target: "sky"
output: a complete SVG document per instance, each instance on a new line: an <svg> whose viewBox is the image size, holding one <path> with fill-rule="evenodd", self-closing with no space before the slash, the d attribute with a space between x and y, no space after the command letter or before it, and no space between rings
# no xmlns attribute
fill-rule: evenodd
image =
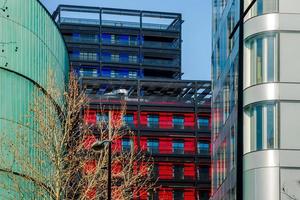
<svg viewBox="0 0 300 200"><path fill-rule="evenodd" d="M183 38L182 48L182 65L183 79L198 80L210 80L211 42L211 0L40 0L51 13L54 11L59 4L83 5L88 6L107 7L131 9L156 11L173 12L181 13L184 21L182 29L183 33L182 40Z"/></svg>

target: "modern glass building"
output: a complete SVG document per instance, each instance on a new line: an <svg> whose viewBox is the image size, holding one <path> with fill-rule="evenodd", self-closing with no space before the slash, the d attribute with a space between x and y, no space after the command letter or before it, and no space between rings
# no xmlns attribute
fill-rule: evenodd
<svg viewBox="0 0 300 200"><path fill-rule="evenodd" d="M213 158L213 199L236 199L235 181L242 178L242 193L237 191L239 195L237 199L254 200L270 199L275 200L300 199L300 165L299 160L300 150L298 130L300 129L297 115L300 113L299 80L298 56L300 40L300 30L298 23L300 2L296 0L257 0L244 19L243 53L243 74L239 74L242 78L239 83L232 81L227 82L225 77L230 77L229 80L237 80L236 57L238 50L237 33L232 41L224 31L231 32L230 12L233 8L233 15L237 16L239 12L239 2L234 2L230 1L214 1L214 25L213 30L214 36L213 47L213 76L214 80L213 87L213 121L214 125ZM238 88L243 93L243 100L233 101L231 91L235 91L240 82L243 87ZM243 130L236 133L235 128L239 117L243 117ZM241 157L235 157L238 142L242 142L243 146ZM238 117L236 113L237 105L242 105L244 114ZM235 172L237 160L242 161L243 170ZM247 0L244 4L244 11L250 5L251 1ZM230 47L234 47L229 54ZM232 21L237 22L238 17ZM229 101L234 103L225 103Z"/></svg>
<svg viewBox="0 0 300 200"><path fill-rule="evenodd" d="M49 180L36 176L36 174L43 174L45 178L51 175L51 167L45 163L40 163L39 161L42 155L35 146L39 139L36 130L37 124L34 124L32 117L28 116L29 112L34 100L33 94L38 92L42 95L47 95L46 87L47 89L48 72L51 71L55 74L55 82L61 90L65 90L65 75L68 71L68 56L64 41L60 33L48 12L44 8L38 0L12 0L6 1L2 0L0 4L0 97L1 101L0 106L0 191L0 199L35 199L36 192L46 193L42 187L46 187L50 184ZM59 101L54 103L61 105ZM25 164L30 162L30 166Z"/></svg>
<svg viewBox="0 0 300 200"><path fill-rule="evenodd" d="M182 22L181 14L175 13L105 8L65 5L60 5L53 15L57 22L66 41L72 67L80 79L81 86L86 89L90 104L84 113L84 121L90 124L95 124L108 119L109 109L114 109L115 113L120 108L121 100L125 94L127 109L123 120L135 134L134 139L125 136L115 143L115 148L121 151L127 151L132 145L147 155L151 155L154 159L153 181L157 181L158 188L154 191L148 193L142 192L134 199L145 200L208 200L210 193L210 147L211 81L199 81L181 80L181 26ZM96 137L100 135L95 133Z"/></svg>
<svg viewBox="0 0 300 200"><path fill-rule="evenodd" d="M236 34L232 40L229 40L229 36L233 29L239 18L239 4L238 0L213 0L213 25L212 30L213 34L212 49L212 86L213 95L212 102L212 190L213 200L236 199L236 187L237 173L236 164L237 156L236 152L237 136L237 110L238 62L238 51L239 47L238 42L238 34Z"/></svg>

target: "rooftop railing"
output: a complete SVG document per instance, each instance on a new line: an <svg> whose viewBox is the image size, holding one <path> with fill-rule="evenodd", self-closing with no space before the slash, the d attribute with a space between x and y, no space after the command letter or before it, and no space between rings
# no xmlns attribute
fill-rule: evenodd
<svg viewBox="0 0 300 200"><path fill-rule="evenodd" d="M170 25L163 24L145 23L140 24L139 22L131 22L112 20L104 20L100 21L100 19L91 19L77 18L65 17L61 17L60 19L60 23L80 24L87 25L98 25L114 27L118 27L135 28L152 29L161 30L178 31L180 30L180 26L178 27Z"/></svg>

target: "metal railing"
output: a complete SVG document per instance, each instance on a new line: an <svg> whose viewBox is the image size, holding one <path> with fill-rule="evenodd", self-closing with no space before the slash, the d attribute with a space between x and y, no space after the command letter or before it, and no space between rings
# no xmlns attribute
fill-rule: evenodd
<svg viewBox="0 0 300 200"><path fill-rule="evenodd" d="M68 23L79 24L94 25L98 25L100 24L100 20L98 19L89 19L77 18L61 17L60 20L61 23Z"/></svg>
<svg viewBox="0 0 300 200"><path fill-rule="evenodd" d="M117 59L110 57L108 57L102 56L101 59L102 62L106 62L117 63L134 64L137 64L138 63L138 59L120 59L122 58Z"/></svg>
<svg viewBox="0 0 300 200"><path fill-rule="evenodd" d="M154 29L161 30L178 31L180 30L180 26L172 26L165 24L145 23L140 24L140 22L116 21L118 20L104 20L100 21L100 19L91 19L77 18L65 17L61 17L60 20L61 23L81 24L90 25L100 25L105 26L120 27L135 28Z"/></svg>
<svg viewBox="0 0 300 200"><path fill-rule="evenodd" d="M137 40L116 40L106 39L102 39L102 43L106 45L117 45L132 46L137 46L139 45L139 41Z"/></svg>
<svg viewBox="0 0 300 200"><path fill-rule="evenodd" d="M99 43L99 39L95 37L96 38L82 37L84 36L76 37L68 36L64 36L66 42L71 42L86 43Z"/></svg>
<svg viewBox="0 0 300 200"><path fill-rule="evenodd" d="M99 61L98 56L92 57L94 56L84 56L74 55L70 55L70 59L73 60L77 60L92 61L98 61L98 59Z"/></svg>
<svg viewBox="0 0 300 200"><path fill-rule="evenodd" d="M148 41L144 41L143 44L144 47L157 48L173 49L178 49L179 47L179 43L177 42L160 42Z"/></svg>
<svg viewBox="0 0 300 200"><path fill-rule="evenodd" d="M179 61L177 60L165 60L153 59L149 59L145 58L147 59L144 58L143 60L143 64L150 65L158 66L171 67L178 67L179 65Z"/></svg>

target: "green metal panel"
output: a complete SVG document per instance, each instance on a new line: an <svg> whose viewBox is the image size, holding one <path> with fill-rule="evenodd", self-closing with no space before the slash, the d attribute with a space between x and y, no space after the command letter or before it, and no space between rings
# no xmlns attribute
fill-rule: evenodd
<svg viewBox="0 0 300 200"><path fill-rule="evenodd" d="M1 171L4 169L11 169L15 172L35 178L34 170L45 175L45 179L40 181L46 184L50 184L47 177L51 176L51 166L50 162L40 163L36 161L44 155L35 148L35 145L39 140L38 134L34 131L36 126L31 119L26 116L28 114L34 99L33 94L39 92L37 85L47 88L48 71L54 72L55 82L60 90L63 91L65 87L65 75L68 74L69 67L68 54L64 42L60 33L50 16L40 3L36 0L0 0L0 16L0 199L37 199L33 196L37 190L44 191L31 181L20 176L16 175L14 179L17 180L19 189L15 191L16 187L15 182L6 172ZM23 156L24 160L33 164L35 170L22 166L16 162L16 157L11 151L7 141L12 141L13 145L19 149L19 158ZM1 187L4 184L9 187L5 188ZM17 137L20 133L23 137ZM56 102L60 105L63 102Z"/></svg>

